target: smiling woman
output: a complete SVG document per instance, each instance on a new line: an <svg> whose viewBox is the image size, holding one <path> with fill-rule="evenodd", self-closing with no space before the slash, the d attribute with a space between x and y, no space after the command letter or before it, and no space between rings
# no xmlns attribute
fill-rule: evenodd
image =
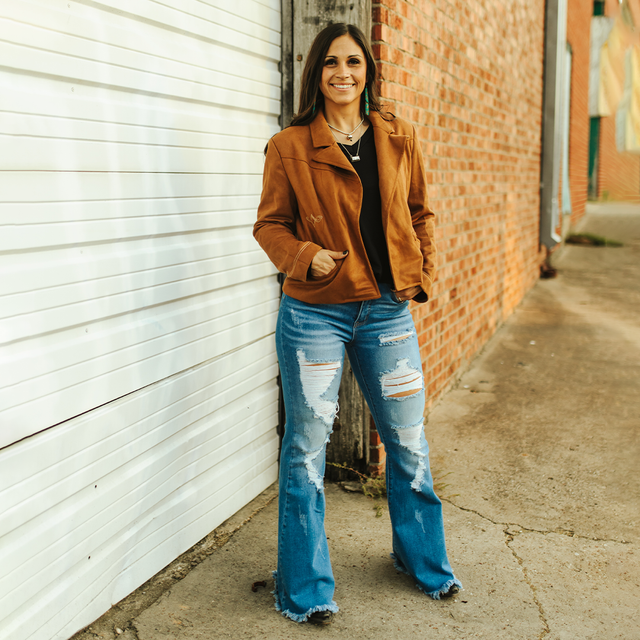
<svg viewBox="0 0 640 640"><path fill-rule="evenodd" d="M362 50L349 34L335 39L331 44L324 61L320 89L325 99L324 105L325 115L329 121L339 122L347 129L351 128L352 121L360 119L360 97L365 88L366 82L367 65ZM331 128L349 137L352 134L345 134L335 127ZM348 141L353 141L351 136Z"/></svg>
<svg viewBox="0 0 640 640"><path fill-rule="evenodd" d="M346 348L353 371L366 399L387 452L387 488L393 535L392 556L398 569L412 576L419 588L436 600L452 596L462 587L450 568L446 553L441 503L435 494L428 463L428 446L423 433L424 387L421 359L408 300L423 302L429 299L435 268L434 215L428 205L422 153L413 126L382 110L377 93L377 71L371 48L363 33L354 25L334 24L321 31L312 45L302 77L299 113L288 127L268 142L261 200L254 235L277 268L286 275L275 336L287 419L280 464L278 557L275 588L276 608L294 621L327 624L338 609L333 599L334 582L324 528L324 492L325 450L338 409L337 399Z"/></svg>

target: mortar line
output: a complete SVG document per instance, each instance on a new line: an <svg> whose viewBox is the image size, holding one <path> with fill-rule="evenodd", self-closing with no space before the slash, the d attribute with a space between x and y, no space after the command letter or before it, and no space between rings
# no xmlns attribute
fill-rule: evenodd
<svg viewBox="0 0 640 640"><path fill-rule="evenodd" d="M550 530L541 530L529 528L514 522L503 522L495 521L476 510L464 507L456 504L448 498L441 498L441 500L464 512L472 513L497 526L515 527L519 527L523 532L536 533L543 535L557 534L578 539L596 542L604 542L620 544L633 544L629 541L605 538L590 537L584 535L578 534L571 530L562 529Z"/></svg>

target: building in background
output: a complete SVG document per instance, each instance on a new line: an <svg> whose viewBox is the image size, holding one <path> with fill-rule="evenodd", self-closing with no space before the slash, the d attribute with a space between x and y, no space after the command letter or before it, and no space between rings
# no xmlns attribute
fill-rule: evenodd
<svg viewBox="0 0 640 640"><path fill-rule="evenodd" d="M569 15L569 23L582 24L588 11L592 11L590 35L590 69L588 85L589 137L588 176L588 194L590 199L640 201L640 0L597 0L593 3L573 1L573 9ZM579 31L575 38L575 45L581 48ZM585 84L582 76L577 82Z"/></svg>

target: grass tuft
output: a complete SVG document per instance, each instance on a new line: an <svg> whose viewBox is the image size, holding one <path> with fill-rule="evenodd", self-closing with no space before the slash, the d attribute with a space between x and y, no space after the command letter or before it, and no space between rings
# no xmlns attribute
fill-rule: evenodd
<svg viewBox="0 0 640 640"><path fill-rule="evenodd" d="M564 240L568 244L591 246L596 246L619 247L623 246L623 243L594 234L588 233L582 233L578 234L571 234Z"/></svg>

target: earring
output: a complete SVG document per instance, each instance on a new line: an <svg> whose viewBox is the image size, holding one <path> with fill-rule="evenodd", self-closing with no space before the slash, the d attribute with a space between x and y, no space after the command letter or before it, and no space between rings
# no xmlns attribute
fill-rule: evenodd
<svg viewBox="0 0 640 640"><path fill-rule="evenodd" d="M316 102L315 99L313 105L312 110L312 114L315 114L316 108Z"/></svg>
<svg viewBox="0 0 640 640"><path fill-rule="evenodd" d="M369 116L368 115L370 114L369 101L368 93L368 89L369 88L365 87L365 115Z"/></svg>

